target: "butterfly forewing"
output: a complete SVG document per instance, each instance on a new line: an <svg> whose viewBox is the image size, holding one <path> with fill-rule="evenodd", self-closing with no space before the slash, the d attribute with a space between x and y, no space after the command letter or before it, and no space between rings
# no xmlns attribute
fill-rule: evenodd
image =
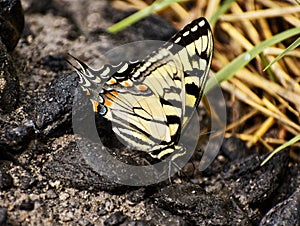
<svg viewBox="0 0 300 226"><path fill-rule="evenodd" d="M169 50L174 53L174 54L182 64L184 73L185 97L185 113L183 123L184 127L194 111L198 105L201 99L207 78L212 57L213 47L213 39L211 30L209 25L205 18L200 18L195 20L180 31L171 39L172 44L167 43ZM178 45L184 47L178 50Z"/></svg>
<svg viewBox="0 0 300 226"><path fill-rule="evenodd" d="M178 33L167 43L140 62L132 62L126 61L116 66L110 65L105 65L97 71L90 68L82 62L76 59L82 69L77 69L80 79L79 83L90 98L93 104L93 109L104 117L111 121L113 130L120 138L138 150L146 152L155 158L161 158L168 154L173 152L177 145L182 127L184 127L193 113L201 98L203 91L211 60L212 54L213 43L211 31L207 21L203 18L199 18L188 25Z"/></svg>

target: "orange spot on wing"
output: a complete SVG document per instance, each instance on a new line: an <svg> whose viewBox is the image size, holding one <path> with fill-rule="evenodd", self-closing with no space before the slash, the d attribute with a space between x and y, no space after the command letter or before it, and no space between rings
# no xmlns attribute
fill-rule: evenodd
<svg viewBox="0 0 300 226"><path fill-rule="evenodd" d="M111 91L110 93L106 93L105 96L110 99L113 100L115 100L118 95L119 95L117 91Z"/></svg>
<svg viewBox="0 0 300 226"><path fill-rule="evenodd" d="M125 87L129 87L132 86L132 83L127 81L124 81L123 84Z"/></svg>
<svg viewBox="0 0 300 226"><path fill-rule="evenodd" d="M91 100L93 105L93 111L97 113L98 111L98 109L99 103L93 100Z"/></svg>
<svg viewBox="0 0 300 226"><path fill-rule="evenodd" d="M112 85L116 84L116 80L113 78L112 78L106 82L108 83L106 84Z"/></svg>
<svg viewBox="0 0 300 226"><path fill-rule="evenodd" d="M147 86L143 85L138 85L137 88L141 91L145 91L149 88Z"/></svg>
<svg viewBox="0 0 300 226"><path fill-rule="evenodd" d="M108 93L104 95L110 99L114 100L115 98L115 96L109 93Z"/></svg>
<svg viewBox="0 0 300 226"><path fill-rule="evenodd" d="M108 98L104 98L104 105L108 107L114 106L113 105L114 103L113 102L116 98L118 96L118 92L117 91L113 91L109 93L107 93L104 95Z"/></svg>
<svg viewBox="0 0 300 226"><path fill-rule="evenodd" d="M107 99L105 99L104 104L104 105L109 107L113 106L113 102Z"/></svg>
<svg viewBox="0 0 300 226"><path fill-rule="evenodd" d="M90 96L90 91L88 90L86 90L86 95L89 96Z"/></svg>
<svg viewBox="0 0 300 226"><path fill-rule="evenodd" d="M111 94L116 97L119 95L117 91L112 91Z"/></svg>

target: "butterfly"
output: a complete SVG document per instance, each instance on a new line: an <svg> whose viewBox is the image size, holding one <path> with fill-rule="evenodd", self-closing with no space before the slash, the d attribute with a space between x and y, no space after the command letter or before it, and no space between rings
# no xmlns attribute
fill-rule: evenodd
<svg viewBox="0 0 300 226"><path fill-rule="evenodd" d="M96 70L91 68L80 60L72 56L76 60L80 67L74 67L79 77L79 84L91 101L94 112L112 122L112 129L118 138L130 145L133 149L148 153L153 158L160 160L165 158L171 154L175 154L174 158L184 153L184 148L180 146L179 140L181 133L186 127L202 97L210 66L213 52L213 38L210 26L206 19L201 17L193 21L172 37L169 41L140 61L125 61L117 65L107 64Z"/></svg>

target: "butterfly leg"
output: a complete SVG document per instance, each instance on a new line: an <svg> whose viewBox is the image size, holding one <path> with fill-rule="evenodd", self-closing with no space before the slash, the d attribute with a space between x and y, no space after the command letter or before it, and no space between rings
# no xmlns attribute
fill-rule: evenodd
<svg viewBox="0 0 300 226"><path fill-rule="evenodd" d="M179 166L175 161L175 160L180 158L180 157L185 155L186 153L186 151L184 147L180 146L176 146L175 148L175 152L174 153L176 154L174 154L169 162L168 176L170 183L172 183L171 178L172 170L172 166L176 168L177 168L178 172L183 168Z"/></svg>

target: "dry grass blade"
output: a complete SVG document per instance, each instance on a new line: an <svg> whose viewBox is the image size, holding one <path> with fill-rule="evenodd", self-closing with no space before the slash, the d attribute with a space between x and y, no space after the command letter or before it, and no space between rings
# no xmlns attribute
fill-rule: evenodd
<svg viewBox="0 0 300 226"><path fill-rule="evenodd" d="M272 9L268 9L251 11L239 14L234 14L224 15L220 17L220 20L229 22L230 21L236 21L253 19L264 18L278 17L279 16L288 15L294 13L300 13L300 6L293 6L291 7L278 8Z"/></svg>
<svg viewBox="0 0 300 226"><path fill-rule="evenodd" d="M284 53L284 49L281 48L271 47L264 50L264 55L268 56L269 55L273 56L277 56L281 54L283 51ZM292 57L299 58L300 61L300 50L296 50L298 49L291 51L286 54L286 56L290 56Z"/></svg>
<svg viewBox="0 0 300 226"><path fill-rule="evenodd" d="M269 48L247 66L236 73L235 77L239 79L230 78L230 83L226 82L221 84L222 88L230 93L238 100L250 106L260 113L253 114L253 118L248 118L248 121L261 121L260 127L254 126L238 133L235 133L247 125L247 121L240 121L233 119L234 123L230 124L227 130L231 129L237 136L246 141L249 147L259 142L268 150L272 150L277 146L269 140L280 140L280 144L292 137L300 134L300 113L299 70L300 66L299 55L299 49L290 52L287 57L275 63L268 72L268 75L262 71L265 59L266 63L270 62L277 56L283 52L288 45L280 44L279 45ZM299 6L292 6L292 4L286 1L280 2L282 3L266 1L262 4L255 4L255 10L248 12L242 12L241 8L246 8L251 9L250 0L233 4L231 10L232 14L228 14L221 17L222 21L219 24L223 31L229 35L229 40L228 44L221 46L217 41L217 54L215 50L214 65L219 65L220 69L234 59L233 55L238 56L244 51L252 49L254 45L267 38L271 38L274 34L278 33L278 29L284 29L279 26L272 23L272 20L265 18L277 16L276 20L282 20L285 26L299 25ZM268 132L280 128L286 133L278 132L278 137L269 137ZM268 9L261 10L267 6ZM257 97L258 92L261 97ZM266 119L261 116L267 116Z"/></svg>

